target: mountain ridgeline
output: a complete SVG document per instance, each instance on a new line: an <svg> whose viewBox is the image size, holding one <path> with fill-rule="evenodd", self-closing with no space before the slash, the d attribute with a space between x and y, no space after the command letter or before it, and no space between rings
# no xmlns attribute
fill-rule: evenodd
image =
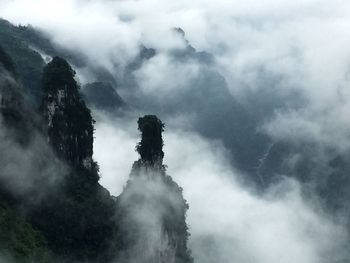
<svg viewBox="0 0 350 263"><path fill-rule="evenodd" d="M166 262L183 263L192 261L187 245L188 233L185 217L188 206L182 195L182 190L165 172L165 167L162 162L164 154L162 136L164 125L156 116L146 116L139 119L138 123L142 136L141 141L136 147L141 157L133 166L126 187L120 196L114 197L99 184L99 167L93 159L93 146L94 120L80 93L79 86L74 78L75 73L71 66L62 58L56 57L43 69L42 80L42 101L40 109L35 109L27 100L27 96L16 78L16 70L10 57L0 47L0 69L1 127L0 136L3 138L0 149L5 157L1 160L0 179L0 262L152 262L157 263ZM11 169L5 165L5 161L11 162ZM26 168L19 168L18 174L13 171L22 165Z"/></svg>

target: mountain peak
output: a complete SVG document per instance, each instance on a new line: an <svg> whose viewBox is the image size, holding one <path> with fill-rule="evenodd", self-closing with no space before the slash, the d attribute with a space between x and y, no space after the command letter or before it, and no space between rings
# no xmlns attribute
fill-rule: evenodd
<svg viewBox="0 0 350 263"><path fill-rule="evenodd" d="M82 168L91 169L93 161L92 159L93 149L93 120L89 109L87 108L78 91L79 87L74 78L75 72L65 60L55 56L52 61L48 64L44 70L43 79L43 86L44 96L42 104L42 109L48 132L48 140L60 157L76 168Z"/></svg>
<svg viewBox="0 0 350 263"><path fill-rule="evenodd" d="M163 144L162 133L164 130L164 125L158 117L154 115L146 115L143 117L139 118L138 123L138 128L141 132L141 140L136 147L137 152L140 154L142 162L155 166L159 165L160 167L162 164L164 155L163 148Z"/></svg>

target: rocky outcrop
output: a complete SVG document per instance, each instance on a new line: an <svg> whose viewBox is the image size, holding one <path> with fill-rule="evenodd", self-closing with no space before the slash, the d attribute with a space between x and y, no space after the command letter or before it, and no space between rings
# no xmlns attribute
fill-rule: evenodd
<svg viewBox="0 0 350 263"><path fill-rule="evenodd" d="M93 152L93 120L91 116L90 111L82 100L78 91L78 85L74 78L75 72L66 61L56 56L44 70L43 79L43 85L44 95L41 108L47 128L48 140L56 151L59 157L63 159L71 166L78 169L91 169L93 164L92 156Z"/></svg>
<svg viewBox="0 0 350 263"><path fill-rule="evenodd" d="M138 125L142 135L141 142L137 145L136 149L142 157L134 163L129 180L123 192L118 198L118 206L121 217L119 221L121 225L121 233L123 237L125 246L122 250L122 254L119 258L120 262L175 263L193 262L187 247L188 232L185 220L185 216L188 206L182 195L182 189L166 173L166 169L163 163L164 154L162 150L163 146L162 133L165 125L155 116L149 115L138 120Z"/></svg>
<svg viewBox="0 0 350 263"><path fill-rule="evenodd" d="M44 121L44 131L49 144L61 161L67 165L69 171L61 175L64 181L56 193L51 194L45 201L37 205L31 212L30 217L32 224L44 234L49 246L58 258L58 262L109 262L109 246L112 241L115 224L114 218L115 210L115 202L107 190L98 183L99 178L98 165L92 160L93 148L93 121L90 111L86 106L79 93L78 85L74 78L75 72L65 60L55 56L52 61L45 67L43 75L43 97L41 110Z"/></svg>

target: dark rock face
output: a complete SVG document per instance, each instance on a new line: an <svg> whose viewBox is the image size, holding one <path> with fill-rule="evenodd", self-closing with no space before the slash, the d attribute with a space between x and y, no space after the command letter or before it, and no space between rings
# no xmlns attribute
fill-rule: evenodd
<svg viewBox="0 0 350 263"><path fill-rule="evenodd" d="M142 138L140 143L138 144L136 148L141 157L140 161L146 164L144 165L149 165L159 167L161 168L164 155L164 152L162 151L163 145L162 133L164 130L164 125L155 115L150 115L139 118L138 123L138 127L142 134Z"/></svg>
<svg viewBox="0 0 350 263"><path fill-rule="evenodd" d="M117 92L109 82L93 82L95 83L90 83L84 86L82 92L87 104L100 110L115 111L124 108L126 105L122 99Z"/></svg>
<svg viewBox="0 0 350 263"><path fill-rule="evenodd" d="M118 198L118 205L120 216L119 220L121 229L120 235L122 235L124 240L124 245L118 258L121 262L168 263L178 263L193 262L187 247L188 234L185 216L188 206L182 195L182 189L166 173L165 167L162 163L164 154L162 150L163 145L162 134L165 125L155 116L149 115L138 120L139 128L142 134L141 142L137 145L136 149L140 154L141 158L134 163L129 180L123 192Z"/></svg>
<svg viewBox="0 0 350 263"><path fill-rule="evenodd" d="M69 166L69 171L63 175L64 182L60 187L59 193L49 196L46 202L41 203L31 211L30 220L36 228L43 232L51 249L59 258L68 262L109 262L108 252L110 243L112 242L115 224L114 218L115 212L115 202L107 190L98 184L99 177L97 164L92 160L93 148L93 120L89 111L79 93L78 86L74 78L75 73L67 62L56 56L44 69L43 78L43 99L41 110L44 120L44 129L47 133L48 142L61 160Z"/></svg>
<svg viewBox="0 0 350 263"><path fill-rule="evenodd" d="M75 168L82 168L91 169L92 165L93 143L93 120L89 110L81 99L78 90L78 86L74 78L75 73L67 62L61 58L55 57L44 70L43 81L44 98L41 107L47 127L48 139L50 143L56 151L59 156Z"/></svg>
<svg viewBox="0 0 350 263"><path fill-rule="evenodd" d="M4 20L0 19L0 41L2 46L6 53L10 56L13 61L13 64L16 69L18 76L19 81L21 81L26 92L32 102L39 103L41 96L40 79L43 68L45 64L43 60L40 55L29 47L29 44L21 34L20 32L24 30L24 27L17 27Z"/></svg>

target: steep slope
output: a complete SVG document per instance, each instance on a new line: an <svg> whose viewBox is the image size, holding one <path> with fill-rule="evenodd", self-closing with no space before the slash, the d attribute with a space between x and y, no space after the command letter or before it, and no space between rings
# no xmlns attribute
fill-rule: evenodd
<svg viewBox="0 0 350 263"><path fill-rule="evenodd" d="M12 59L0 48L0 136L1 140L0 147L1 158L0 179L0 262L51 262L51 257L44 238L41 233L34 230L32 226L17 209L16 202L22 197L23 191L26 190L13 181L21 178L12 178L17 176L16 166L20 163L25 165L16 155L14 149L18 147L24 150L29 145L30 137L29 129L32 128L24 118L22 112L26 109L21 94L21 90L15 79L16 73ZM16 194L12 193L15 188L18 193ZM26 113L30 116L30 111ZM25 154L25 150L20 153Z"/></svg>
<svg viewBox="0 0 350 263"><path fill-rule="evenodd" d="M29 44L18 34L18 28L12 25L8 22L0 19L0 43L4 49L14 61L14 65L20 78L20 80L23 84L26 91L33 101L38 102L41 96L41 91L40 82L42 70L45 64L40 54L29 48Z"/></svg>
<svg viewBox="0 0 350 263"><path fill-rule="evenodd" d="M85 101L86 99L87 104L96 109L108 111L114 113L121 109L125 108L126 104L113 87L111 83L107 82L95 82L87 84L83 87L83 94Z"/></svg>
<svg viewBox="0 0 350 263"><path fill-rule="evenodd" d="M107 252L112 241L115 224L113 217L115 213L115 203L108 191L98 184L99 177L97 164L92 160L93 148L93 120L89 110L85 105L79 93L78 86L74 78L74 72L68 63L59 57L55 57L44 69L43 78L43 100L41 111L43 116L47 139L60 160L68 165L69 171L62 175L63 183L58 192L48 196L45 201L41 202L31 211L30 220L34 226L42 232L47 240L49 246L61 260L95 262L106 262L108 257Z"/></svg>
<svg viewBox="0 0 350 263"><path fill-rule="evenodd" d="M45 240L40 232L34 230L32 226L27 222L23 218L7 205L0 201L0 262L24 262L51 262L52 260L46 244Z"/></svg>
<svg viewBox="0 0 350 263"><path fill-rule="evenodd" d="M84 102L80 97L78 90L78 85L74 78L75 73L65 60L55 56L52 61L45 67L43 75L43 87L44 95L41 107L48 134L48 138L50 143L56 151L58 155L66 161L71 166L77 169L91 169L93 164L92 160L93 148L92 150L93 138L93 120L89 111Z"/></svg>

